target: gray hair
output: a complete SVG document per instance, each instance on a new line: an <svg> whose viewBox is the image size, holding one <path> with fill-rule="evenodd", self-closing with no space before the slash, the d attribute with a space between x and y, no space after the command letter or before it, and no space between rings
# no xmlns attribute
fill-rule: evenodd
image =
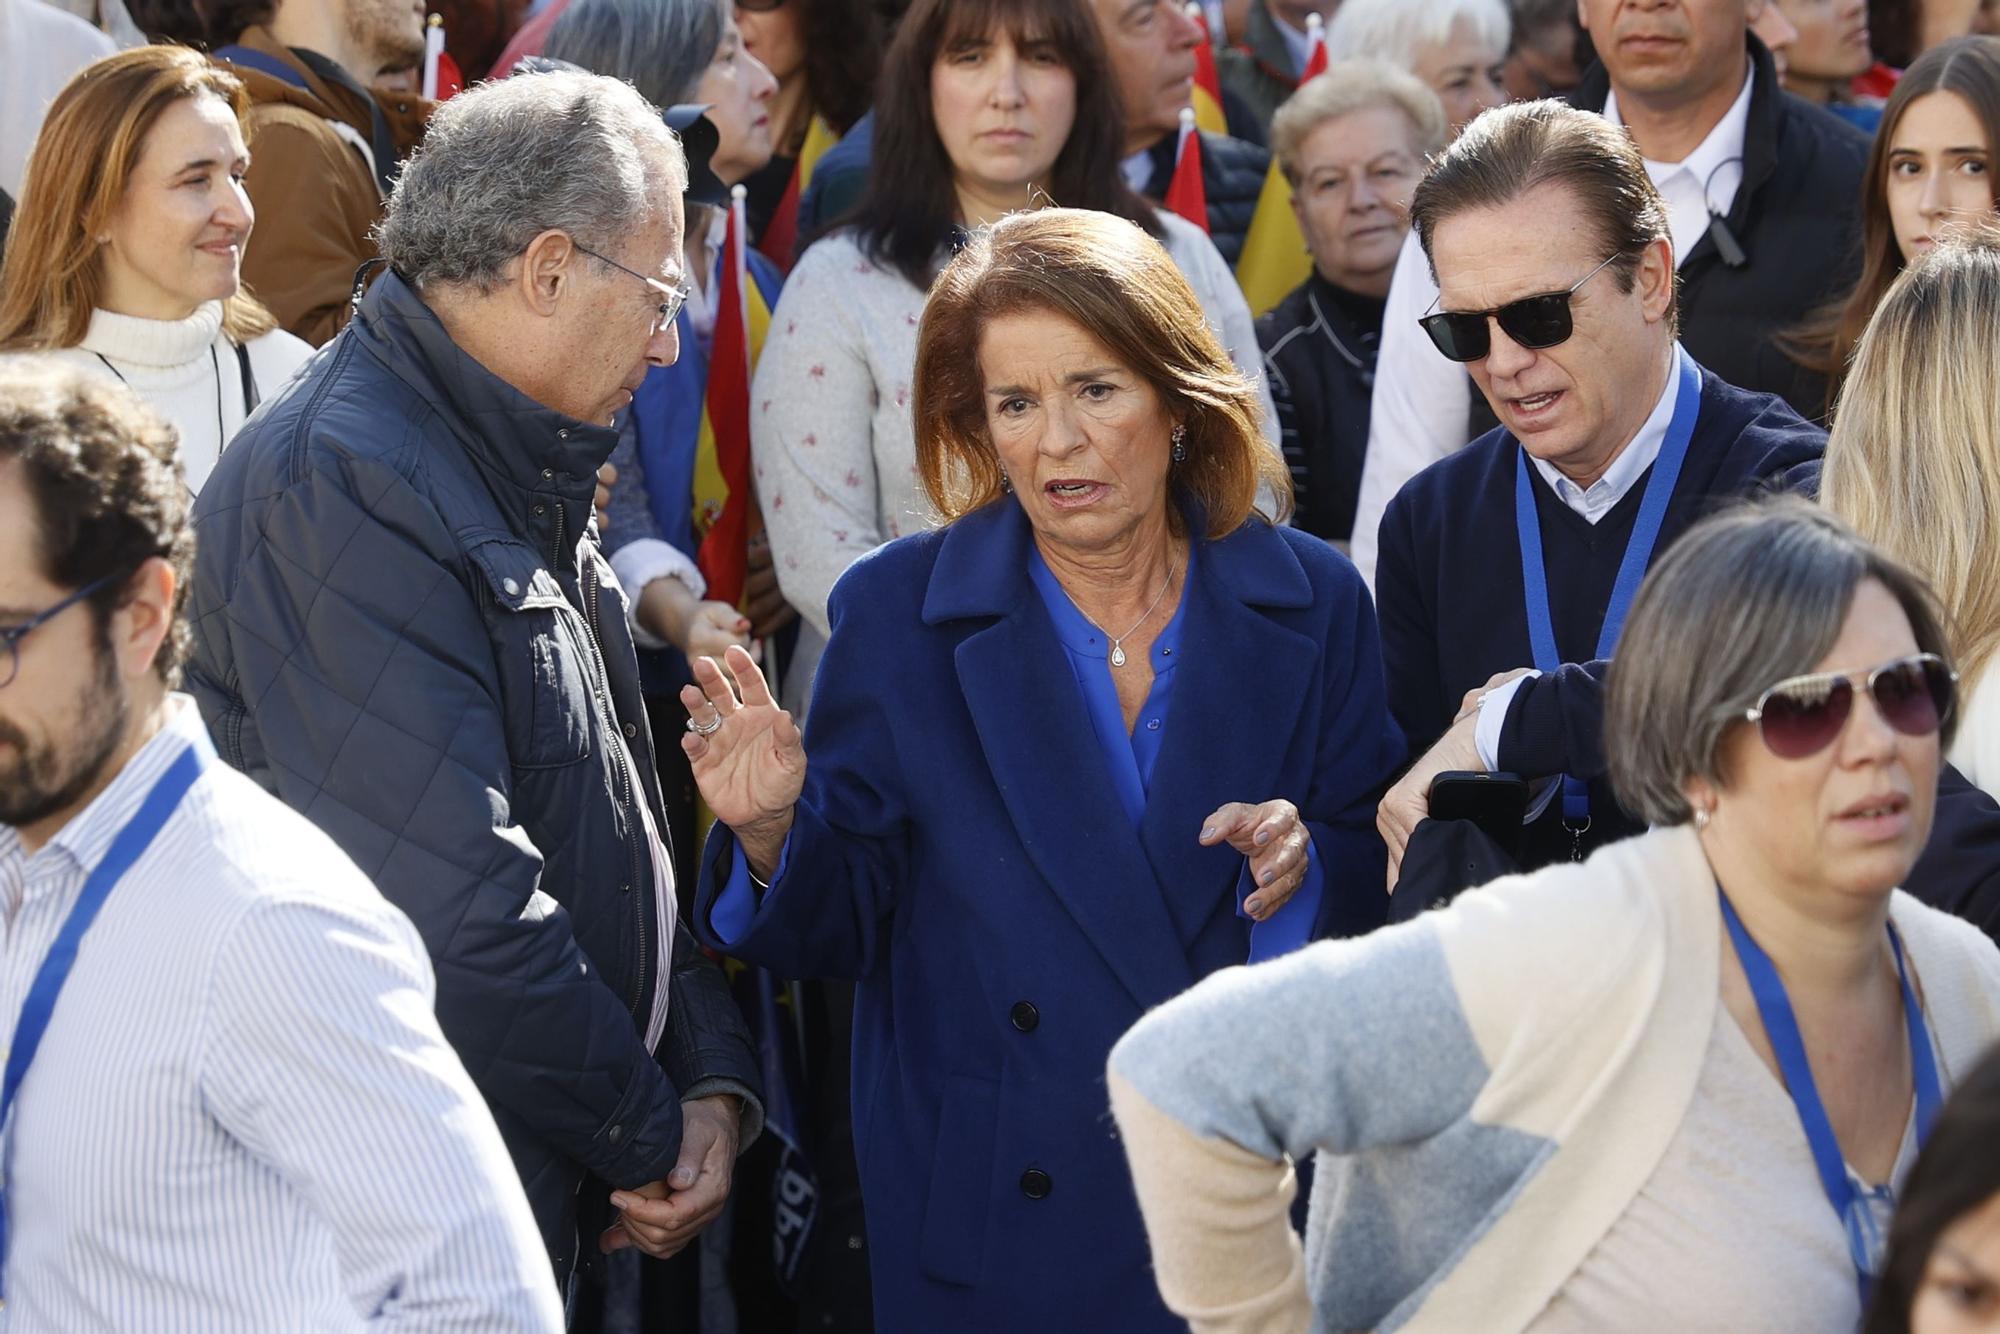
<svg viewBox="0 0 2000 1334"><path fill-rule="evenodd" d="M377 233L381 255L405 280L420 289L431 283L467 284L485 294L498 285L503 271L541 231L560 230L584 247L608 253L676 205L687 184L687 164L676 136L631 85L591 73L541 73L481 84L442 104L432 117L422 144L403 169Z"/></svg>
<svg viewBox="0 0 2000 1334"><path fill-rule="evenodd" d="M630 81L645 98L664 108L689 101L704 70L713 62L723 39L725 19L722 0L574 0L555 23L542 52L548 57L567 61L590 71Z"/></svg>
<svg viewBox="0 0 2000 1334"><path fill-rule="evenodd" d="M1305 139L1326 122L1366 108L1383 107L1403 113L1412 126L1414 150L1420 159L1432 156L1443 146L1447 129L1446 114L1435 92L1404 69L1382 61L1365 59L1341 62L1305 83L1280 106L1270 128L1271 149L1287 179L1298 182L1297 154Z"/></svg>
<svg viewBox="0 0 2000 1334"><path fill-rule="evenodd" d="M1466 21L1486 46L1498 56L1509 50L1513 24L1506 0L1344 0L1325 33L1329 60L1368 58L1381 59L1406 70L1412 68L1418 48L1447 42L1456 23Z"/></svg>
<svg viewBox="0 0 2000 1334"><path fill-rule="evenodd" d="M1647 576L1631 611L1608 677L1605 735L1611 779L1624 807L1654 825L1681 825L1693 816L1683 787L1693 777L1726 788L1722 743L1764 691L1781 680L1813 672L1837 640L1857 588L1865 579L1879 581L1896 598L1910 622L1919 650L1950 659L1945 630L1935 597L1922 577L1863 539L1832 513L1797 498L1785 497L1761 503L1739 504L1695 525L1664 554ZM1940 739L1949 748L1956 719L1946 719Z"/></svg>

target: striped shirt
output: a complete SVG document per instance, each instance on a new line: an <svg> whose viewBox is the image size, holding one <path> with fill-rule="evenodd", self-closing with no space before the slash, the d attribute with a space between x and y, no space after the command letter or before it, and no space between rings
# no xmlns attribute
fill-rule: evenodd
<svg viewBox="0 0 2000 1334"><path fill-rule="evenodd" d="M490 1114L434 1020L432 970L416 930L313 825L214 758L193 701L172 696L168 721L91 804L32 855L12 827L0 824L0 1039L11 1046L27 989L91 870L160 776L189 744L209 752L209 764L148 849L115 887L82 944L0 1142L10 1226L0 1331L179 1331L559 1331L558 1291L518 1179Z"/></svg>

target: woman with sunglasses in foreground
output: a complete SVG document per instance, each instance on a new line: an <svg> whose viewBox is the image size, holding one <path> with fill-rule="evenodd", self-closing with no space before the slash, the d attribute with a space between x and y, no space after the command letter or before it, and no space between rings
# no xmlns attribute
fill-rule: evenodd
<svg viewBox="0 0 2000 1334"><path fill-rule="evenodd" d="M2000 1030L2000 953L1972 928L1898 891L1928 835L1942 750L1951 740L1954 681L1932 596L1920 577L1803 501L1739 508L1696 526L1659 561L1638 595L1610 676L1608 737L1617 792L1653 829L1576 864L1500 881L1410 923L1212 977L1142 1020L1111 1053L1110 1087L1167 1301L1199 1330L1400 1328L1404 1330L1855 1329L1896 1193L1943 1098ZM1288 1226L1291 1160L1320 1152L1306 1252Z"/></svg>

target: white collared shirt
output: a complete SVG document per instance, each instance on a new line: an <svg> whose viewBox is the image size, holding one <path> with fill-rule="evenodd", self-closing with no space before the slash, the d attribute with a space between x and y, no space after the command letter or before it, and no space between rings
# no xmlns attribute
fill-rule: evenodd
<svg viewBox="0 0 2000 1334"><path fill-rule="evenodd" d="M436 1025L430 960L414 927L316 827L210 754L206 767L144 853L115 885L82 943L0 1141L10 1226L0 1330L215 1334L448 1328L553 1333L563 1326L553 1274L515 1170L486 1104ZM12 826L0 825L0 1039L11 1046L28 989L92 869L183 749L209 743L193 701L175 695L167 723L88 806L31 855Z"/></svg>
<svg viewBox="0 0 2000 1334"><path fill-rule="evenodd" d="M1710 225L1711 213L1725 217L1730 211L1743 178L1743 160L1755 69L1747 72L1738 98L1694 151L1677 164L1644 159L1645 168L1666 205L1677 267L1683 264ZM1608 93L1602 114L1613 126L1622 126L1615 92Z"/></svg>

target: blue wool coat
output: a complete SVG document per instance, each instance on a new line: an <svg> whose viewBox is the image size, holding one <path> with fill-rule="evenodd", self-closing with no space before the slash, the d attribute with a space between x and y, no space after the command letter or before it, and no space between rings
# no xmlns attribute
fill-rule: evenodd
<svg viewBox="0 0 2000 1334"><path fill-rule="evenodd" d="M1187 597L1183 652L1144 820L1136 832L1119 803L1049 615L1027 574L1029 527L1016 502L1003 500L940 530L894 541L855 565L837 586L807 737L808 773L783 865L749 925L726 948L784 976L855 978L854 1125L870 1237L878 1328L885 1334L1180 1329L1158 1299L1137 1207L1107 1113L1103 1066L1113 1041L1148 1009L1246 955L1249 932L1233 901L1242 856L1196 843L1204 819L1223 802L1289 797L1306 816L1328 881L1320 933L1358 933L1379 921L1386 902L1373 807L1403 750L1387 708L1373 609L1352 565L1318 539L1255 521L1199 551ZM706 851L696 928L717 944L709 913L735 859L733 838L719 825Z"/></svg>

